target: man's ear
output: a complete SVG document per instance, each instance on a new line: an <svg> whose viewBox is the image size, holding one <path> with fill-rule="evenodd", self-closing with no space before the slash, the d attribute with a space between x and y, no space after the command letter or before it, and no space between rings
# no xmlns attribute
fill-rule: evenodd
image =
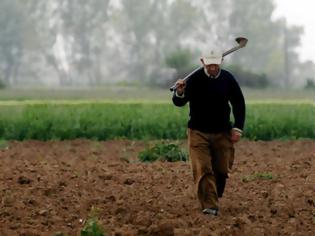
<svg viewBox="0 0 315 236"><path fill-rule="evenodd" d="M200 58L200 60L203 65L204 67L205 65L203 58Z"/></svg>

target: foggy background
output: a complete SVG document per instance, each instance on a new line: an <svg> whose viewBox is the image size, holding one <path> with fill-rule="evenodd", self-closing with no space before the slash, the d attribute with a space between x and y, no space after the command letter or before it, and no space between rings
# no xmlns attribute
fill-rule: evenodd
<svg viewBox="0 0 315 236"><path fill-rule="evenodd" d="M315 88L315 63L310 60L301 60L300 49L304 29L302 25L288 24L286 19L280 14L275 15L276 6L274 0L220 0L158 0L65 0L61 1L51 0L0 0L0 88L47 87L53 88L64 87L76 87L81 88L105 86L110 84L145 85L166 88L170 87L177 78L182 77L199 65L199 58L202 52L214 46L226 50L236 45L234 39L239 36L245 36L250 40L246 47L226 57L223 66L235 74L241 86L252 88L276 87L281 88Z"/></svg>

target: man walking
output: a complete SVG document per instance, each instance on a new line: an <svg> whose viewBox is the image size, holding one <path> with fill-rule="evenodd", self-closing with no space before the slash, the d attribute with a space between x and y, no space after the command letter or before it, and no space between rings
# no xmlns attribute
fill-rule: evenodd
<svg viewBox="0 0 315 236"><path fill-rule="evenodd" d="M220 68L223 59L221 51L212 50L200 59L203 67L193 73L187 81L179 80L176 83L176 88L172 99L175 106L184 106L188 101L190 110L188 126L188 140L189 152L193 174L197 195L201 205L203 214L217 215L219 209L218 198L222 197L229 171L232 167L234 159L234 149L233 144L239 141L241 137L245 119L245 101L241 90L233 75L227 71ZM234 118L234 124L231 123L230 119L231 107Z"/></svg>

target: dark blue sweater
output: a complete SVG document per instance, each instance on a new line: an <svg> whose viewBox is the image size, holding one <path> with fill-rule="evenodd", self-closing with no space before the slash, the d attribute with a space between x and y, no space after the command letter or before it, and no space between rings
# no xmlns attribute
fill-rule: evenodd
<svg viewBox="0 0 315 236"><path fill-rule="evenodd" d="M177 97L175 92L172 99L175 106L183 106L189 101L190 113L190 118L188 124L189 128L198 130L204 132L210 133L229 132L233 126L234 127L243 130L245 118L245 101L241 90L237 82L231 73L222 69L218 78L211 78L206 75L203 68L195 72L187 81L183 98ZM230 120L231 106L235 122L232 124Z"/></svg>

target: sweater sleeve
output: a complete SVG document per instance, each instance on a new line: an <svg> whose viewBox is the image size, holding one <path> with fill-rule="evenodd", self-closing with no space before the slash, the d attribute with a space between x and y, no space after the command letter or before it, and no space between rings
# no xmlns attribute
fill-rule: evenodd
<svg viewBox="0 0 315 236"><path fill-rule="evenodd" d="M176 89L173 94L172 100L174 105L177 106L179 106L180 107L185 105L188 101L186 94L185 93L187 92L184 92L183 96L178 96L176 92Z"/></svg>
<svg viewBox="0 0 315 236"><path fill-rule="evenodd" d="M174 91L172 99L174 105L179 107L183 106L188 102L190 101L190 96L192 92L191 92L193 85L192 87L192 82L194 78L197 74L200 69L199 70L192 74L186 81L186 85L183 96L179 96L176 94L176 90Z"/></svg>
<svg viewBox="0 0 315 236"><path fill-rule="evenodd" d="M231 89L230 102L232 106L232 110L235 122L234 123L233 127L238 129L243 130L245 121L245 111L246 113L245 102L244 97L240 87L234 77L231 75L232 76L231 81L231 85L232 83Z"/></svg>

